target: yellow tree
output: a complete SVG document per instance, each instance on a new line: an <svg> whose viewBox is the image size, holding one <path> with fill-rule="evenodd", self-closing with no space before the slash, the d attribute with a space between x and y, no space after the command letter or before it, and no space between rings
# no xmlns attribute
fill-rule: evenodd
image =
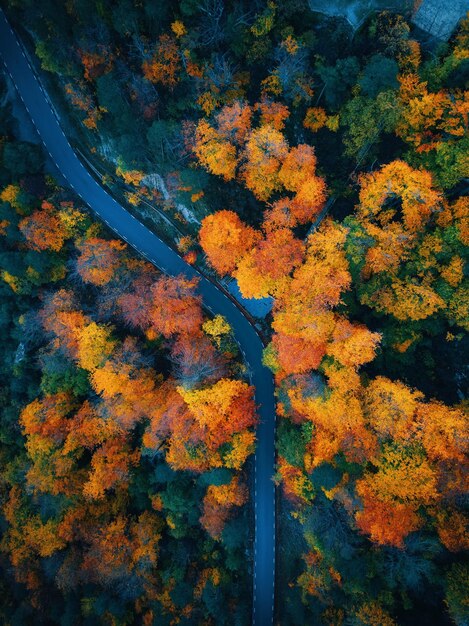
<svg viewBox="0 0 469 626"><path fill-rule="evenodd" d="M193 150L201 165L214 175L221 176L226 181L232 180L236 176L237 160L237 151L235 145L225 138L223 134L218 131L205 120L201 120L197 126L195 137L195 144Z"/></svg>
<svg viewBox="0 0 469 626"><path fill-rule="evenodd" d="M244 163L242 170L242 177L246 185L254 194L260 200L266 201L276 191L280 190L282 185L279 175L280 168L288 152L288 143L280 131L276 130L273 126L265 125L251 132L246 143L242 156Z"/></svg>
<svg viewBox="0 0 469 626"><path fill-rule="evenodd" d="M93 371L105 362L114 349L116 342L111 339L111 329L106 326L92 322L79 330L78 339L78 360L80 367L89 371Z"/></svg>

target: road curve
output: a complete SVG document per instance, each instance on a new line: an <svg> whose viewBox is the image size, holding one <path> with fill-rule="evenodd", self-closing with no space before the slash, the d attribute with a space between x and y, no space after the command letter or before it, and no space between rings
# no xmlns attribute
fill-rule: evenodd
<svg viewBox="0 0 469 626"><path fill-rule="evenodd" d="M175 276L182 274L190 278L199 277L199 290L205 306L214 313L223 315L229 321L249 367L251 380L254 386L260 421L257 430L258 443L255 458L254 502L255 522L254 549L253 602L252 623L258 626L268 626L273 623L275 567L275 491L272 479L275 465L275 422L274 389L271 373L262 365L262 343L253 326L229 298L212 283L201 275L109 195L87 171L71 147L40 84L3 12L0 9L0 52L7 70L51 158L68 184L97 215L120 237L163 272Z"/></svg>

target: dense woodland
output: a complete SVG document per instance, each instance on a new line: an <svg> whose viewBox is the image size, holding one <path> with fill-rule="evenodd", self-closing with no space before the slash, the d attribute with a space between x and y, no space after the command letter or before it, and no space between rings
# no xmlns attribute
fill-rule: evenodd
<svg viewBox="0 0 469 626"><path fill-rule="evenodd" d="M169 624L177 617L183 623L208 623L230 606L229 623L246 624L250 599L249 530L248 491L244 463L253 450L255 415L253 393L228 324L222 317L208 318L203 311L195 282L161 275L102 227L44 171L41 150L17 139L7 110L2 111L1 226L2 419L0 452L2 469L1 620L4 624L60 623Z"/></svg>
<svg viewBox="0 0 469 626"><path fill-rule="evenodd" d="M173 242L185 258L218 276L235 278L245 298L273 297L273 310L263 323L269 340L263 358L276 380L279 505L277 619L282 626L310 624L383 626L468 623L467 440L468 319L467 250L469 239L469 20L463 20L448 44L433 42L410 26L410 12L373 14L355 34L341 21L314 14L303 0L285 2L78 0L63 2L10 1L8 11L62 102L71 129L88 148L88 157L127 185L126 200L136 212L144 198L175 219L184 235ZM163 277L110 235L44 172L40 149L16 140L7 108L2 112L1 175L3 374L2 465L2 563L5 572L3 616L7 623L213 624L250 623L249 465L244 463L255 447L253 394L226 320L204 316L195 283Z"/></svg>

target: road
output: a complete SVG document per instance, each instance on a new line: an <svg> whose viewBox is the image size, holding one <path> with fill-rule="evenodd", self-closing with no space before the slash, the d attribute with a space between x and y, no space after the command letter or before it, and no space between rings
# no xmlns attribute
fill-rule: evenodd
<svg viewBox="0 0 469 626"><path fill-rule="evenodd" d="M254 491L253 498L255 519L254 540L253 603L252 623L258 626L267 626L273 623L275 566L275 491L272 479L275 461L275 422L274 387L271 373L262 364L262 342L253 326L231 300L212 283L201 275L109 195L85 168L71 147L40 84L3 12L0 10L0 52L5 65L50 157L67 183L98 216L121 238L162 271L173 276L184 275L190 278L199 277L198 289L207 308L214 313L223 315L229 321L249 368L251 381L255 388L256 403L259 407L259 424L257 430L257 447L254 465Z"/></svg>

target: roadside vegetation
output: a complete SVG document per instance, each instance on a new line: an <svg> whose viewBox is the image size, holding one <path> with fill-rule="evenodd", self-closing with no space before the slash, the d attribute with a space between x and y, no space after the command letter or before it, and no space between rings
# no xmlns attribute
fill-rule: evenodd
<svg viewBox="0 0 469 626"><path fill-rule="evenodd" d="M235 280L244 298L272 298L264 360L276 380L279 509L276 617L281 625L370 625L467 624L467 459L469 171L469 19L463 20L448 43L421 43L410 22L411 11L373 13L354 34L345 22L312 12L306 1L184 0L176 2L86 0L63 2L10 2L9 13L62 99L63 110L90 162L138 215L159 229L152 210L167 216L179 230L165 233L188 263L199 264L221 280ZM90 619L115 624L213 624L250 623L248 480L245 463L254 448L255 411L253 393L226 321L204 315L195 285L161 276L98 226L74 200L43 174L41 150L14 140L13 124L4 111L1 180L5 344L4 520L3 556L11 574L4 612L10 617L12 604L56 623L64 605ZM52 591L60 599L56 614L42 601Z"/></svg>

